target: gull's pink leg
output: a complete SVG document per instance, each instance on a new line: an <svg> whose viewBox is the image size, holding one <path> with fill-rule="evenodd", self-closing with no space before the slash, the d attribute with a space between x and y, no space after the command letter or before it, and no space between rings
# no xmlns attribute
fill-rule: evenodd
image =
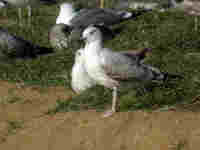
<svg viewBox="0 0 200 150"><path fill-rule="evenodd" d="M108 111L105 112L103 116L105 118L106 117L110 117L108 116L114 115L112 114L116 112L116 108L117 96L117 87L115 87L113 88L113 92L112 105L112 109Z"/></svg>

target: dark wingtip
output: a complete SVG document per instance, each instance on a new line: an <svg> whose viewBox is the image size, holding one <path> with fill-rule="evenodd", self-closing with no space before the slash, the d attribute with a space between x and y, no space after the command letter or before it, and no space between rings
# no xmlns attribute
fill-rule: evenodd
<svg viewBox="0 0 200 150"><path fill-rule="evenodd" d="M152 52L152 48L144 48L144 50L142 51L147 52Z"/></svg>
<svg viewBox="0 0 200 150"><path fill-rule="evenodd" d="M182 75L169 73L167 72L163 73L164 76L163 81L165 81L169 79L178 79L176 78L180 79L183 79L184 77Z"/></svg>
<svg viewBox="0 0 200 150"><path fill-rule="evenodd" d="M54 52L53 48L43 47L37 47L37 49L35 53L36 56L40 55L44 55L49 54Z"/></svg>
<svg viewBox="0 0 200 150"><path fill-rule="evenodd" d="M152 48L145 48L136 55L139 56L139 60L142 60L148 55L146 54L152 52Z"/></svg>
<svg viewBox="0 0 200 150"><path fill-rule="evenodd" d="M135 10L131 11L132 15L131 18L133 18L133 19L144 14L145 13L150 12L153 10L151 9L138 9L140 10Z"/></svg>

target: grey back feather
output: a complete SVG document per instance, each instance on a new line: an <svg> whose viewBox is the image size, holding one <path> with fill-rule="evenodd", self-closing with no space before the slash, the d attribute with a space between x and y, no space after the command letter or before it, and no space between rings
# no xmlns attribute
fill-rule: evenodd
<svg viewBox="0 0 200 150"><path fill-rule="evenodd" d="M101 65L107 75L114 79L119 80L132 80L132 79L144 81L148 81L154 79L154 75L161 74L161 72L157 69L148 65L141 63L141 60L138 55L127 55L127 53L125 52L114 52L108 49L103 49L103 50L100 57L101 59Z"/></svg>
<svg viewBox="0 0 200 150"><path fill-rule="evenodd" d="M123 20L123 16L124 14L120 11L121 12L117 12L111 9L107 9L95 8L93 9L86 9L80 12L76 17L72 18L71 23L74 28L85 28L90 25L92 24L96 24L110 26L108 25L116 24L122 21Z"/></svg>

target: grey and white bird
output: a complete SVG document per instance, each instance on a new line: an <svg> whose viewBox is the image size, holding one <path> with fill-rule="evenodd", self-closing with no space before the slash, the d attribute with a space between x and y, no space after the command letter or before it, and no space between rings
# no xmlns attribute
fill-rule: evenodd
<svg viewBox="0 0 200 150"><path fill-rule="evenodd" d="M108 27L109 26L120 23L120 22L133 18L135 18L140 15L144 13L150 11L145 9L137 12L133 12L118 10L111 9L105 8L99 8L85 9L81 9L81 10L77 12L74 7L71 3L65 3L67 2L60 4L60 11L58 16L56 20L56 24L58 24L62 23L67 25L71 27L75 33L78 32L78 33L82 33L83 30L90 25L100 25Z"/></svg>
<svg viewBox="0 0 200 150"><path fill-rule="evenodd" d="M110 49L103 47L102 39L103 39L101 31L97 28L93 26L89 26L89 27L85 29L82 35L82 38L85 39L84 58L85 58L84 62L85 68L88 74L97 84L105 86L104 87L113 89L112 109L104 114L104 117L110 116L116 111L117 91L121 81L134 81L138 81L147 82L153 80L164 80L166 76L162 73L158 69L146 64L142 63L143 58L144 60L145 53L149 51L148 47L142 51L138 53L129 51L121 52L115 52Z"/></svg>
<svg viewBox="0 0 200 150"><path fill-rule="evenodd" d="M75 60L74 64L72 68L71 78L72 78L71 82L71 86L73 90L77 93L80 93L96 85L96 83L88 74L85 68L84 59L84 49L82 48L78 50L77 50L75 54Z"/></svg>
<svg viewBox="0 0 200 150"><path fill-rule="evenodd" d="M48 54L48 53L52 53L53 51L51 48L43 47L33 44L33 43L22 38L13 34L9 33L8 30L1 28L0 29L0 49L1 55L8 57L16 58L20 58L35 57L39 55Z"/></svg>

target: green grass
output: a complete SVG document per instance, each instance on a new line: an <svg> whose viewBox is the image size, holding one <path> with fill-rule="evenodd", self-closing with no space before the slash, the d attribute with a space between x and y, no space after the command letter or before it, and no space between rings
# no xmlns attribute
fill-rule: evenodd
<svg viewBox="0 0 200 150"><path fill-rule="evenodd" d="M123 31L114 39L105 43L105 47L109 47L116 51L121 50L149 47L153 49L152 55L146 59L146 63L149 63L159 68L163 71L182 75L185 79L179 79L169 80L165 83L152 84L148 85L149 92L142 92L141 87L137 88L127 89L122 90L120 94L119 107L119 111L124 111L142 109L152 109L167 106L171 106L182 103L191 103L192 99L200 93L200 60L198 56L200 47L200 25L196 31L194 17L185 15L184 12L172 11L164 13L152 12L139 17L135 20L128 21L114 27L115 28L123 28ZM79 48L80 44L77 44L68 49L66 49L61 52L39 57L35 59L18 60L1 59L0 68L0 79L17 82L21 81L27 84L37 84L42 86L57 85L63 85L70 89L70 76L71 70L74 60L74 51ZM50 47L48 40L48 32L50 28L54 23L59 10L56 6L42 6L44 7L34 9L33 23L31 27L21 27L17 25L0 25L7 29L11 32L16 34L43 46ZM103 110L111 104L111 91L97 86L96 88L90 89L80 95L75 96L68 102L58 101L57 105L54 110L50 110L49 112L67 111L89 109ZM8 11L9 19L17 19L16 11L12 9ZM61 75L66 75L66 78L61 77ZM190 56L191 53L196 55Z"/></svg>

